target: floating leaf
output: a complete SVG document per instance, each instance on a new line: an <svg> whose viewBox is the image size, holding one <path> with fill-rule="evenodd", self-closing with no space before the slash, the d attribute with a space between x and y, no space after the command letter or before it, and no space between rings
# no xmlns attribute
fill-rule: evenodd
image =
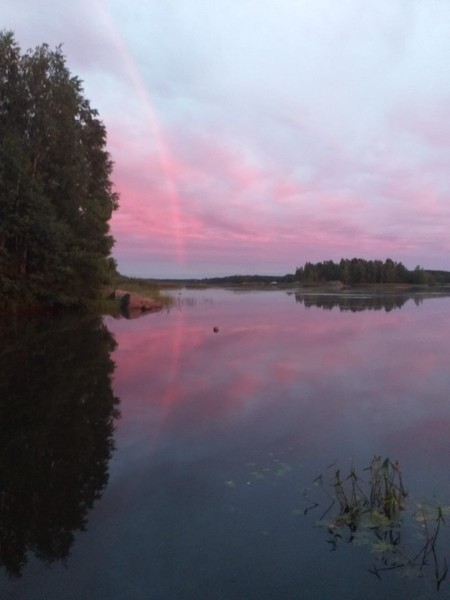
<svg viewBox="0 0 450 600"><path fill-rule="evenodd" d="M371 514L372 523L377 527L385 526L390 524L391 520L384 515L375 510Z"/></svg>
<svg viewBox="0 0 450 600"><path fill-rule="evenodd" d="M292 471L291 467L285 463L280 463L277 469L274 474L279 477L283 477L284 476L291 471Z"/></svg>
<svg viewBox="0 0 450 600"><path fill-rule="evenodd" d="M323 520L318 520L315 522L315 526L318 527L323 527L330 528L330 521L329 521L322 519Z"/></svg>
<svg viewBox="0 0 450 600"><path fill-rule="evenodd" d="M257 471L252 471L250 474L254 476L257 479L265 479L265 475Z"/></svg>
<svg viewBox="0 0 450 600"><path fill-rule="evenodd" d="M437 520L438 516L438 510L432 507L426 507L426 508L421 506L419 510L414 514L415 521L422 523L434 520Z"/></svg>
<svg viewBox="0 0 450 600"><path fill-rule="evenodd" d="M379 540L379 541L373 544L372 547L372 552L379 554L381 554L387 552L395 552L395 547L389 542L385 540Z"/></svg>
<svg viewBox="0 0 450 600"><path fill-rule="evenodd" d="M352 543L357 546L362 546L371 544L373 541L373 535L371 531L369 530L368 530L359 531L355 532L353 538Z"/></svg>

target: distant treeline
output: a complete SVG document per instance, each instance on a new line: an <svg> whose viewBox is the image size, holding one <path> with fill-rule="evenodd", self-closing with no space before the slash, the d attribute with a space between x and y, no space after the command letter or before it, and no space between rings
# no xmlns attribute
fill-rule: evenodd
<svg viewBox="0 0 450 600"><path fill-rule="evenodd" d="M278 283L282 282L286 283L290 283L294 282L294 275L288 274L283 276L267 275L234 275L221 277L207 278L201 280L203 283L213 285L243 285L250 284L269 285L273 283Z"/></svg>
<svg viewBox="0 0 450 600"><path fill-rule="evenodd" d="M337 264L331 260L315 263L306 262L304 266L296 269L295 273L290 273L283 275L266 275L248 274L244 275L236 274L227 276L198 279L152 279L144 280L119 276L117 285L123 285L120 278L124 279L123 284L129 287L133 284L133 280L147 284L168 285L176 284L191 285L259 286L263 287L275 284L291 284L300 283L315 286L329 282L341 282L346 285L359 284L396 284L400 283L420 285L450 284L450 271L436 270L427 270L418 266L413 270L409 270L400 262L396 262L389 258L384 261L380 260L367 260L358 258L342 259Z"/></svg>
<svg viewBox="0 0 450 600"><path fill-rule="evenodd" d="M429 273L435 283L441 284L446 283L450 283L450 273L449 271L437 270L428 270L427 272Z"/></svg>
<svg viewBox="0 0 450 600"><path fill-rule="evenodd" d="M394 283L427 284L434 283L436 280L431 272L425 270L418 266L412 271L407 269L401 262L396 262L389 258L384 261L378 260L367 260L359 258L341 259L338 264L331 260L315 263L306 262L304 266L296 269L295 276L296 281L312 283L331 281L340 281L345 284L375 284ZM446 272L432 272L439 273L443 274ZM443 278L438 280L443 283Z"/></svg>
<svg viewBox="0 0 450 600"><path fill-rule="evenodd" d="M426 270L417 265L414 270L409 270L401 263L388 258L384 261L380 260L367 260L358 258L342 259L337 263L331 260L316 263L306 262L304 266L297 268L294 274L278 275L234 275L185 281L188 283L203 283L207 285L252 285L291 284L297 282L308 284L318 284L333 281L339 281L346 285L359 284L397 284L402 283L420 285L441 284L450 283L450 272L439 270Z"/></svg>

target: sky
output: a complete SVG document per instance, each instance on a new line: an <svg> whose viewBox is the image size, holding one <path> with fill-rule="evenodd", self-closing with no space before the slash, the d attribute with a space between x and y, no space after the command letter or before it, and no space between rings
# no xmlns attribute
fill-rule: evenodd
<svg viewBox="0 0 450 600"><path fill-rule="evenodd" d="M83 80L84 94L99 112L108 132L108 149L114 162L113 180L121 205L110 222L116 242L113 253L122 274L146 277L200 277L235 274L286 274L307 262L356 257L402 261L406 267L450 268L450 4L445 0L148 0L1 0L0 28L13 31L22 51L45 42L54 47L62 42L69 69Z"/></svg>

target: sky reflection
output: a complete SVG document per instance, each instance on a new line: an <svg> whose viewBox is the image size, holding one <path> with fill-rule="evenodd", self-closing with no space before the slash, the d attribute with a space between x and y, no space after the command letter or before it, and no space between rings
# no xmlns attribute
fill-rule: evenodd
<svg viewBox="0 0 450 600"><path fill-rule="evenodd" d="M281 291L233 293L222 290L182 291L170 311L155 313L136 320L104 319L116 341L113 389L121 404L115 435L116 450L109 464L109 485L91 513L86 531L76 539L67 569L48 570L32 559L22 580L0 588L13 598L40 600L56 597L62 588L68 600L83 598L178 600L242 599L255 600L312 600L342 597L351 600L389 598L434 597L432 581L391 577L381 583L366 571L374 557L370 550L343 545L331 554L323 533L312 526L319 516L302 517L304 488L334 461L346 473L352 459L360 472L376 453L399 461L412 508L417 500L435 500L449 506L448 456L450 449L450 373L449 298L434 298L419 304L409 301L397 310L342 311L307 306ZM450 543L447 531L443 547Z"/></svg>
<svg viewBox="0 0 450 600"><path fill-rule="evenodd" d="M153 450L175 437L181 452L205 435L216 443L233 438L238 446L250 436L258 438L263 428L265 443L291 437L313 454L321 455L326 447L331 456L391 452L404 456L411 430L422 430L427 422L439 421L441 430L449 414L446 391L450 382L448 364L449 342L442 332L449 322L446 299L435 299L420 306L410 303L398 311L345 313L304 307L283 293L271 292L270 299L263 293L232 294L212 290L201 292L182 291L178 305L168 314L151 315L133 323L122 321L109 323L117 339L115 387L126 406L118 432L120 443L128 445L134 435L151 437ZM425 439L442 450L442 438L425 435ZM137 444L141 452L148 451L148 444ZM221 330L216 334L212 331L216 324Z"/></svg>
<svg viewBox="0 0 450 600"><path fill-rule="evenodd" d="M340 594L349 599L381 597L366 571L372 555L344 547L331 561L324 540L305 520L292 522L292 511L302 506L301 491L334 460L345 470L352 460L362 470L376 453L400 461L406 486L415 500L436 498L450 505L447 457L450 450L450 408L448 403L450 339L444 333L449 324L448 299L433 299L422 303L406 302L400 310L341 311L303 305L283 292L233 294L222 290L183 291L171 312L151 315L135 322L115 321L109 324L117 338L115 388L122 401L122 418L117 431L118 454L111 468L110 500L122 498L116 510L130 511L148 525L159 560L150 559L148 535L140 538L140 549L148 558L163 598L209 598L213 589L217 597L290 598L301 588L304 599L313 599L335 593L337 580ZM412 597L418 583L389 579L389 589L399 599ZM130 527L137 534L135 518L124 517L119 526L119 535L129 536ZM181 574L194 588L173 581L173 572ZM205 566L192 585L192 575L201 563Z"/></svg>

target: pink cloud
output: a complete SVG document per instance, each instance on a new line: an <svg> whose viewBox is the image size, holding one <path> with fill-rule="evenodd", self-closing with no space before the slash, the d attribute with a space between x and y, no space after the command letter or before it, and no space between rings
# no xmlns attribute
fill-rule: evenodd
<svg viewBox="0 0 450 600"><path fill-rule="evenodd" d="M405 103L393 110L389 117L389 122L398 130L403 131L415 137L418 142L426 144L430 148L432 152L446 150L450 142L450 110L449 105L450 99L450 95L438 96L428 92L418 92L413 98L409 98L407 103Z"/></svg>
<svg viewBox="0 0 450 600"><path fill-rule="evenodd" d="M400 260L415 252L419 255L425 244L436 251L444 236L440 230L443 216L450 217L450 211L443 195L442 166L430 164L427 171L418 172L414 165L398 164L388 152L372 160L370 176L359 177L360 170L369 168L362 157L354 156L335 134L321 132L321 147L315 143L315 170L305 177L296 174L289 165L270 164L263 154L251 151L252 145L237 145L222 131L215 135L195 132L188 127L180 130L159 123L163 147L147 144L149 132L137 139L135 148L116 171L117 188L121 194L121 211L112 219L113 233L117 239L116 254L130 265L133 255L150 264L155 258L170 257L195 273L203 258L207 274L214 274L214 260L220 272L227 268L229 272L264 268L287 271L304 260L337 259L356 255L371 258L383 258L389 254ZM111 142L121 152L129 147L114 133ZM305 131L304 123L291 121L298 130Z"/></svg>

